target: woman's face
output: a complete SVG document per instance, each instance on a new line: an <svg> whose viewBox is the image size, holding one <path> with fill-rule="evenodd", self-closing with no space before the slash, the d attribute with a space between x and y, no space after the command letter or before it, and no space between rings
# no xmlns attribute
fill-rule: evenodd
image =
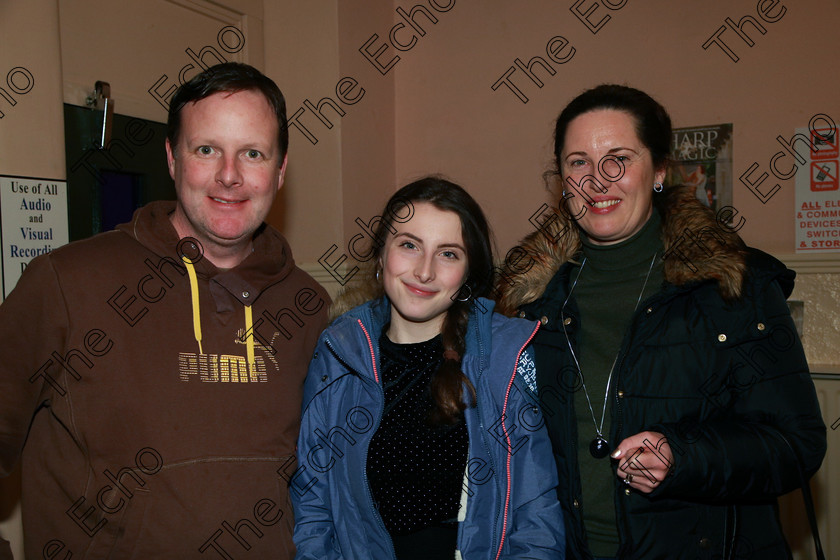
<svg viewBox="0 0 840 560"><path fill-rule="evenodd" d="M637 135L634 117L627 112L609 109L601 109L582 114L571 121L566 131L560 166L564 189L571 198L565 201L569 212L594 243L607 245L617 243L630 238L644 226L653 211L652 198L654 183L664 181L665 168L655 169L650 152ZM587 176L593 177L584 181Z"/></svg>
<svg viewBox="0 0 840 560"><path fill-rule="evenodd" d="M442 210L427 202L414 203L414 215L405 223L394 222L393 226L397 231L386 238L380 261L384 289L391 302L391 325L388 334L393 341L400 343L419 342L431 339L439 333L446 313L466 279L468 271L467 253L461 230L460 217L453 212Z"/></svg>

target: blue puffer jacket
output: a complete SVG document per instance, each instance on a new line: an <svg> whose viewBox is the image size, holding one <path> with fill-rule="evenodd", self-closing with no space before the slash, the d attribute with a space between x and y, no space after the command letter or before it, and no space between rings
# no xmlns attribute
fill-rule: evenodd
<svg viewBox="0 0 840 560"><path fill-rule="evenodd" d="M469 458L467 464L467 508L458 532L458 547L464 560L509 559L564 559L565 542L562 513L556 497L557 475L543 418L530 390L515 371L520 355L538 329L538 323L509 319L493 313L493 303L482 298L473 308L467 332L463 371L476 388L476 406L465 410L469 439ZM304 385L304 407L298 449L298 469L290 484L297 525L294 534L298 559L328 560L343 559L395 559L392 542L372 499L366 475L367 447L381 420L385 395L380 381L378 340L385 324L390 320L390 302L381 298L358 307L337 319L321 336Z"/></svg>

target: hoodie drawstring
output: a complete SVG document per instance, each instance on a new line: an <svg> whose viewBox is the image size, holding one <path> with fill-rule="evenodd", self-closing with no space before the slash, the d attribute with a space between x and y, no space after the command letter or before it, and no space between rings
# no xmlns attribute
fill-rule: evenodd
<svg viewBox="0 0 840 560"><path fill-rule="evenodd" d="M192 309L194 336L198 344L199 350L199 354L203 355L202 343L201 345L202 337L200 318L199 296L197 279L193 264L188 257L182 255L182 259L186 266L189 278L191 291Z"/></svg>
<svg viewBox="0 0 840 560"><path fill-rule="evenodd" d="M252 312L251 306L244 306L245 312L245 321L246 325L245 330L247 355L247 359L249 366L249 373L252 377L256 375L255 361L254 342Z"/></svg>
<svg viewBox="0 0 840 560"><path fill-rule="evenodd" d="M196 273L192 261L187 257L182 254L182 259L185 264L188 274L190 283L194 336L199 348L199 354L203 354L198 285ZM245 312L245 332L249 375L253 380L257 375L255 363L254 337L252 331L253 327L252 310L251 306L244 306Z"/></svg>

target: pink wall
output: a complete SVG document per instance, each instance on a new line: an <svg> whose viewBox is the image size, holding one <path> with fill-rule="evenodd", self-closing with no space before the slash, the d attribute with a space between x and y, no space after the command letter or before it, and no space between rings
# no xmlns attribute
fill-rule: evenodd
<svg viewBox="0 0 840 560"><path fill-rule="evenodd" d="M376 33L379 37L367 50L375 53L387 38L388 31L393 24L394 11L392 6L378 0L363 0L351 2L339 2L339 25L340 69L341 77L351 77L360 84L347 93L359 95L362 87L366 93L355 104L347 108L346 126L342 134L342 156L341 165L343 192L343 219L346 243L352 236L361 231L354 221L357 217L368 223L378 213L394 189L395 173L395 67L391 71L378 69L358 50ZM393 49L389 49L378 59L383 67L393 58Z"/></svg>
<svg viewBox="0 0 840 560"><path fill-rule="evenodd" d="M770 157L780 149L775 136L789 137L816 113L826 113L840 123L836 48L830 46L840 19L840 4L824 0L801 3L764 1L771 24L757 16L755 0L709 3L658 0L610 2L623 8L607 10L605 0L534 0L516 3L499 0L468 2L461 0L434 25L396 69L396 174L398 182L429 171L442 172L463 183L476 196L489 215L502 252L532 228L527 219L548 197L540 174L550 166L553 118L576 93L603 82L625 83L649 92L668 109L676 127L733 122L734 126L734 205L748 221L741 233L749 243L774 253L794 253L794 180L778 181L782 189L764 205L737 179L755 160L767 173ZM503 84L495 92L490 88L518 58L525 63L538 54L551 63L555 76L536 66L534 71L545 87L539 88L518 70L510 77L530 101L523 103ZM701 47L729 17L735 24L748 13L766 29L764 36L747 22L743 28L756 44L751 48L730 29L721 36L740 59L736 64L717 45L705 50ZM576 52L564 65L549 60L545 50L549 38L564 36ZM569 9L577 3L580 13L594 8L589 18L592 25L609 16L595 35ZM774 184L772 175L761 189ZM569 55L569 46L557 58Z"/></svg>

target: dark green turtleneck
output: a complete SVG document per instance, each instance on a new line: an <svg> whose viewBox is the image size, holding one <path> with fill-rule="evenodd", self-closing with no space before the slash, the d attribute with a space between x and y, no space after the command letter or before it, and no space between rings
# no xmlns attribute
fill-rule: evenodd
<svg viewBox="0 0 840 560"><path fill-rule="evenodd" d="M652 216L639 232L629 239L612 245L595 245L582 233L584 264L571 270L570 283L581 273L573 294L581 314L580 331L576 353L594 414L596 423L600 424L608 378L643 288L642 301L659 290L663 280L663 247L660 237L661 221L657 211ZM590 454L589 446L596 433L591 412L582 386L576 391L574 400L578 434L578 459L581 473L583 514L590 549L594 556L615 557L619 545L616 524L614 497L615 469L609 457L596 459ZM613 399L608 399L602 434L610 440L610 409ZM609 441L611 449L619 442ZM654 254L658 255L651 269Z"/></svg>

